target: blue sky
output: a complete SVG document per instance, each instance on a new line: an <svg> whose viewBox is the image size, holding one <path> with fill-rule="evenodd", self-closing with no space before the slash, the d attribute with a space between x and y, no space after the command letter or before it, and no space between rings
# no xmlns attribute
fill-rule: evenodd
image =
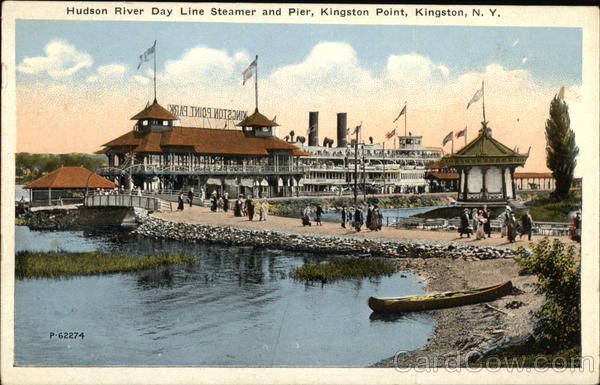
<svg viewBox="0 0 600 385"><path fill-rule="evenodd" d="M362 124L363 130L380 142L392 128L404 129L393 121L406 101L408 130L422 136L424 145L438 147L448 132L468 127L473 136L481 124L481 103L466 111L466 104L485 80L486 115L498 139L510 146L533 146L527 169L540 171L545 169L544 130L550 101L561 86L566 87L573 128L584 130L587 126L577 109L581 101L582 30L577 28L485 27L313 24L248 24L234 23L17 20L16 32L18 148L22 151L39 152L97 151L99 146L131 129L130 117L153 98L151 62L137 70L138 57L157 40L157 99L162 104L203 106L253 111L254 91L251 85L242 86L242 72L255 56L259 54L259 107L266 116L277 116L281 138L291 131L306 132L308 111L319 111L320 136L335 137L336 112L348 112L348 126ZM182 118L183 125L223 128L224 122ZM76 139L64 142L63 136Z"/></svg>
<svg viewBox="0 0 600 385"><path fill-rule="evenodd" d="M322 41L344 41L356 50L359 64L377 74L385 69L387 57L391 54L417 53L449 68L454 73L481 71L490 63L498 64L509 70L526 68L537 81L574 85L581 83L581 30L573 28L462 27L428 26L257 24L178 22L64 21L17 20L16 59L18 64L26 57L40 56L46 44L53 39L66 41L94 57L94 66L117 62L126 64L135 69L137 57L157 39L157 64L159 72L165 61L179 58L187 49L199 45L232 52L244 50L251 56L258 54L260 58L260 71L266 74L281 66L301 62L316 44ZM78 75L93 71L90 67ZM19 81L30 78L19 76Z"/></svg>

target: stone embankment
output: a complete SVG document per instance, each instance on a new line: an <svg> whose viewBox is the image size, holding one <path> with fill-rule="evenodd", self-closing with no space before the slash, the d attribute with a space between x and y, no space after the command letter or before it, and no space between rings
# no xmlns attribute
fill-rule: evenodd
<svg viewBox="0 0 600 385"><path fill-rule="evenodd" d="M429 258L446 258L470 260L481 260L503 258L512 258L516 252L512 249L486 246L464 245L442 241L363 239L345 236L311 235L282 231L245 229L228 226L216 226L175 222L149 216L133 231L137 234L154 238L163 238L182 241L218 243L228 245L266 247L278 249L330 254L369 254L376 257L406 257Z"/></svg>
<svg viewBox="0 0 600 385"><path fill-rule="evenodd" d="M44 230L63 230L82 227L113 226L116 225L134 225L142 221L149 216L147 211L139 208L90 208L79 206L67 208L55 208L32 211L26 219L26 223L31 229Z"/></svg>

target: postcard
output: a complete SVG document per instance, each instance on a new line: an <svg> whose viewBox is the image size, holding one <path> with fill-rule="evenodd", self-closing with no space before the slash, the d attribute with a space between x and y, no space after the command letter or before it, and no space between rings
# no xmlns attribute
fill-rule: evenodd
<svg viewBox="0 0 600 385"><path fill-rule="evenodd" d="M599 370L598 204L599 200L599 10L592 7L525 6L103 2L9 2L3 2L2 57L2 379L5 384L254 383L597 383Z"/></svg>

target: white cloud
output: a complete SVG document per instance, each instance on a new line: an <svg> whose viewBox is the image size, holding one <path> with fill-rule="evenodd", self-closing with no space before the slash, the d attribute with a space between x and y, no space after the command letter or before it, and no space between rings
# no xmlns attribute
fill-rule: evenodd
<svg viewBox="0 0 600 385"><path fill-rule="evenodd" d="M450 71L446 66L434 63L428 58L417 54L406 54L404 55L392 55L388 57L386 69L386 77L395 82L408 83L420 83L431 80L448 77Z"/></svg>
<svg viewBox="0 0 600 385"><path fill-rule="evenodd" d="M359 66L356 53L352 46L343 42L321 42L314 47L304 61L300 63L284 66L274 71L271 75L270 79L276 86L281 87L304 90L317 88L321 90L328 88L332 90L366 88L374 86L377 80L367 70Z"/></svg>
<svg viewBox="0 0 600 385"><path fill-rule="evenodd" d="M127 68L125 65L121 64L109 64L107 65L98 67L97 71L99 74L111 76L109 75L120 75L124 74Z"/></svg>
<svg viewBox="0 0 600 385"><path fill-rule="evenodd" d="M136 75L132 78L137 82L143 84L148 84L150 81L151 80L146 77L138 75Z"/></svg>
<svg viewBox="0 0 600 385"><path fill-rule="evenodd" d="M34 74L46 73L53 78L62 78L70 76L81 69L90 67L93 63L93 59L88 53L79 51L71 44L58 40L52 40L44 47L45 56L31 57L24 58L22 62L17 66L17 70L23 73Z"/></svg>
<svg viewBox="0 0 600 385"><path fill-rule="evenodd" d="M88 82L96 82L101 80L106 81L121 78L126 71L128 66L121 64L107 64L109 65L100 66L97 68L95 73L87 77L86 80Z"/></svg>
<svg viewBox="0 0 600 385"><path fill-rule="evenodd" d="M231 55L224 51L202 46L196 46L186 51L180 59L167 61L165 67L164 73L160 75L163 79L180 82L183 81L206 82L210 82L214 79L224 80L229 78L239 70L241 79L241 71L240 66L249 64L249 56L243 52L237 52Z"/></svg>

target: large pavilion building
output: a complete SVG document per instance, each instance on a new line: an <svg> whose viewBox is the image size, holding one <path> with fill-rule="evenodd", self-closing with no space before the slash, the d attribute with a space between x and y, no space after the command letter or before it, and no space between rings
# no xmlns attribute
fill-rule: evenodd
<svg viewBox="0 0 600 385"><path fill-rule="evenodd" d="M441 166L455 170L458 174L459 179L458 188L458 201L464 205L475 204L486 204L490 206L500 206L508 203L516 198L515 169L519 167L523 167L530 153L520 153L511 149L493 138L491 130L484 121L477 137L467 144L456 153L444 156L440 162Z"/></svg>
<svg viewBox="0 0 600 385"><path fill-rule="evenodd" d="M155 101L131 118L135 123L133 130L103 145L101 152L108 157L108 166L98 170L100 174L113 179L120 185L128 189L134 187L148 191L194 189L198 192L205 191L205 197L215 190L221 194L225 192L236 197L240 194L253 197L274 196L290 196L298 192L298 183L304 174L304 169L298 158L308 155L297 147L274 136L273 130L278 124L262 115L258 110L236 125L242 129L216 129L180 126L176 124L177 118Z"/></svg>

